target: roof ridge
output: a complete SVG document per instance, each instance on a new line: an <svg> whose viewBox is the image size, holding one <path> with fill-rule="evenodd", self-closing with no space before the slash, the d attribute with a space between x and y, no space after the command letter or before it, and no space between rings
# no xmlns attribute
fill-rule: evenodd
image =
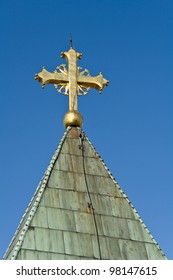
<svg viewBox="0 0 173 280"><path fill-rule="evenodd" d="M4 255L3 260L4 258L5 260L13 249L13 254L11 258L11 260L17 259L16 258L16 257L20 249L24 239L26 233L28 229L36 211L45 189L52 170L61 150L63 144L69 131L70 131L71 127L69 126L64 133L64 134L59 143L52 157L44 174L38 185L38 186L28 205L24 214L22 218L8 247ZM12 248L13 241L14 242L15 242L15 238L17 238L18 234L19 236L16 242ZM23 228L22 232L20 234L20 232L22 228ZM22 226L23 223L23 227Z"/></svg>

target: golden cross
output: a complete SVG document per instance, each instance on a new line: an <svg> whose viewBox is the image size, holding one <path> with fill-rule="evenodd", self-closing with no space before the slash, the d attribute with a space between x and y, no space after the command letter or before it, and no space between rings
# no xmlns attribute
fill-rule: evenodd
<svg viewBox="0 0 173 280"><path fill-rule="evenodd" d="M77 97L78 95L87 94L91 87L97 89L101 93L102 89L107 86L109 81L103 78L101 71L99 75L94 77L90 76L89 72L86 68L84 71L81 71L81 68L77 66L77 60L81 58L82 54L77 52L71 47L69 51L62 53L61 57L67 60L68 66L68 70L66 69L66 65L63 64L57 67L53 73L49 72L43 67L42 71L35 75L35 79L41 82L43 89L46 84L54 84L55 88L59 88L57 91L62 94L69 95L69 112L74 112L78 114ZM64 125L66 126L70 124L69 123ZM79 123L75 123L76 126Z"/></svg>

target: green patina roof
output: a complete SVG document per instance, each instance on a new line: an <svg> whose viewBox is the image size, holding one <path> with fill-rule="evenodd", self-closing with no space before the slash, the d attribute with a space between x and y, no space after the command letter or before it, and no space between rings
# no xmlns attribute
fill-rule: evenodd
<svg viewBox="0 0 173 280"><path fill-rule="evenodd" d="M63 259L108 259L127 260L134 259L138 260L159 259L167 259L151 235L131 203L109 171L103 161L86 136L79 128L72 128L68 127L57 149L54 154L48 167L26 211L3 259Z"/></svg>

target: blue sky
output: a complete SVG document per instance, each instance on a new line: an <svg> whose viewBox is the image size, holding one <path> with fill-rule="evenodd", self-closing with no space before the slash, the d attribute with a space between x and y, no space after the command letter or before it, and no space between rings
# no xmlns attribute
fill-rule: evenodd
<svg viewBox="0 0 173 280"><path fill-rule="evenodd" d="M111 81L109 86L103 90L103 94L99 95L95 89L91 90L87 96L79 98L79 110L84 118L83 129L134 206L152 234L168 258L173 260L173 198L173 62L173 0L147 0L114 0L70 1L48 0L27 1L17 0L2 0L0 12L0 75L1 79L0 140L0 195L1 199L0 208L0 259L3 256L27 206L64 132L62 121L63 116L68 108L68 98L57 93L52 85L47 86L42 90L40 84L34 80L34 75L41 70L43 65L50 71L54 71L55 67L65 62L60 56L60 52L69 50L69 34L72 33L74 49L84 54L79 64L83 68L87 68L93 76L102 71L105 78Z"/></svg>

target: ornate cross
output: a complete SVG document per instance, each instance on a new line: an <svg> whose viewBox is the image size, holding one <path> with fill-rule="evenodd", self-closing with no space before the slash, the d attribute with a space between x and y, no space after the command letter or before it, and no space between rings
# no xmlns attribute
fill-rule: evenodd
<svg viewBox="0 0 173 280"><path fill-rule="evenodd" d="M35 79L42 83L42 89L47 84L54 84L54 85L58 92L69 96L69 112L67 112L64 118L64 123L66 127L69 125L82 126L82 121L83 121L82 117L78 111L77 100L77 96L82 95L86 95L91 88L97 89L101 93L102 89L107 86L109 81L103 78L101 71L99 75L94 77L90 76L89 72L86 68L83 72L80 67L77 66L77 60L81 58L82 54L77 52L71 47L69 51L61 53L61 57L67 60L68 66L68 70L65 64L59 65L53 73L49 72L43 67L42 71L35 75Z"/></svg>

